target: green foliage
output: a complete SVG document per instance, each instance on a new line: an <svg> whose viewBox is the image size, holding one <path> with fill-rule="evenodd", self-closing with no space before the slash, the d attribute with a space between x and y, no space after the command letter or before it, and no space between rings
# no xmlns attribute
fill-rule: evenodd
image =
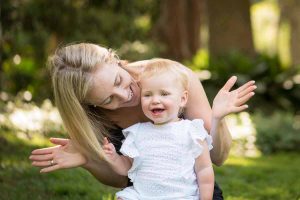
<svg viewBox="0 0 300 200"><path fill-rule="evenodd" d="M256 144L259 149L265 154L274 153L280 151L293 151L300 152L300 116L295 116L291 113L283 112L276 112L271 115L266 115L262 113L258 112L253 115L253 119L255 123L257 132L256 140Z"/></svg>
<svg viewBox="0 0 300 200"><path fill-rule="evenodd" d="M151 0L144 1L134 0L129 2L125 1L113 0L95 1L77 0L73 1L61 0L46 1L40 0L10 0L1 2L1 21L3 29L3 36L1 43L2 58L0 72L1 86L0 91L5 91L14 94L23 90L29 90L33 95L33 100L41 100L51 97L51 89L48 72L45 68L46 57L58 46L72 42L90 42L97 43L110 48L122 50L119 56L135 60L148 58L157 55L158 47L149 40L149 31L152 25L152 13L158 9L158 2ZM139 48L131 48L137 40L145 46L142 52Z"/></svg>
<svg viewBox="0 0 300 200"><path fill-rule="evenodd" d="M296 67L284 68L277 57L271 57L264 55L258 55L254 58L250 58L238 52L229 52L228 54L217 58L210 58L210 62L207 67L203 67L195 62L191 63L192 68L197 69L207 68L211 73L211 78L203 81L205 88L210 100L212 100L216 93L232 75L236 75L239 78L235 87L241 86L241 85L250 80L255 80L258 87L255 92L256 92L255 98L254 98L248 103L252 108L262 110L267 113L271 113L276 108L293 112L300 111L300 87L299 81L296 81L297 74L300 75L300 71Z"/></svg>

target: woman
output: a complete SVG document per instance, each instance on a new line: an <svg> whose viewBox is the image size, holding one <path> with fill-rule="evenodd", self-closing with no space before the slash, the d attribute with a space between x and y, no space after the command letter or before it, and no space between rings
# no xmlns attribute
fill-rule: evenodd
<svg viewBox="0 0 300 200"><path fill-rule="evenodd" d="M140 90L136 81L142 72L146 61L141 61L129 64L122 64L113 52L95 44L82 43L67 46L57 50L53 56L49 58L49 63L54 91L55 101L67 131L71 140L54 138L50 141L59 146L35 150L30 157L33 166L42 167L41 173L54 171L59 169L76 167L81 166L93 174L102 183L116 187L125 187L128 183L128 178L117 175L109 166L105 159L101 144L104 137L108 137L116 147L120 146L123 138L120 129L126 128L138 122L148 121L141 110L140 101ZM229 92L236 81L236 77L231 77L216 96L215 101L221 102L227 105L225 110L216 109L219 113L213 113L201 84L192 71L182 65L181 67L189 73L189 99L182 117L189 119L202 118L205 126L213 138L214 147L211 153L212 162L219 166L226 160L230 149L231 137L225 123L222 118L229 113L238 112L247 108L244 104L254 95L255 86L254 81L250 81L234 91ZM214 199L222 199L222 194L219 188L215 189Z"/></svg>

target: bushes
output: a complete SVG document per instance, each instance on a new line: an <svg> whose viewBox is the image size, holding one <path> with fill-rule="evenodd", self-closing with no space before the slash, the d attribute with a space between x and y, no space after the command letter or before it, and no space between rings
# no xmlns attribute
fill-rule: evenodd
<svg viewBox="0 0 300 200"><path fill-rule="evenodd" d="M267 154L274 153L280 151L295 151L300 152L300 116L291 114L293 113L280 112L276 112L269 116L265 115L260 112L258 112L252 116L257 130L256 143L257 147L263 152L261 153Z"/></svg>
<svg viewBox="0 0 300 200"><path fill-rule="evenodd" d="M277 57L271 57L264 55L258 55L254 58L250 58L238 52L229 52L225 55L217 58L210 58L202 52L199 52L194 58L191 63L187 63L192 69L199 70L208 69L212 76L208 79L202 81L206 92L211 101L219 89L223 86L230 76L235 75L239 78L235 87L241 86L241 85L250 80L255 80L258 87L255 92L256 92L255 98L254 98L248 103L252 109L261 110L266 113L270 113L274 111L274 108L285 111L287 110L291 112L300 111L300 69L295 66L286 67L282 65Z"/></svg>

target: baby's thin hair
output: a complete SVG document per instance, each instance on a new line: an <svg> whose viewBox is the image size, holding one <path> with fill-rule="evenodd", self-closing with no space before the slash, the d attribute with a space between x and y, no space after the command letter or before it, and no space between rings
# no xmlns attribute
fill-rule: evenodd
<svg viewBox="0 0 300 200"><path fill-rule="evenodd" d="M181 64L175 61L174 61L167 59L157 58L155 58L150 60L146 63L145 68L140 76L140 80L144 79L145 78L149 78L158 75L166 73L171 76L174 76L176 80L180 81L181 84L184 90L188 90L188 76L187 72Z"/></svg>

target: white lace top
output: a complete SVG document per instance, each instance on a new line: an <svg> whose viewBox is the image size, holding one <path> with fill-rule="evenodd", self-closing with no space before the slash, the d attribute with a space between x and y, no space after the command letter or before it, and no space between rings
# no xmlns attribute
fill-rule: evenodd
<svg viewBox="0 0 300 200"><path fill-rule="evenodd" d="M192 121L188 120L183 120L162 125L155 125L151 122L143 123L138 123L122 131L126 137L120 150L126 156L133 158L133 164L131 168L128 172L128 176L134 185L125 189L115 194L124 200L142 200L195 199L199 199L199 194L196 176L194 169L195 160L202 152L202 147L197 140L206 140L210 149L212 149L212 140L204 128L202 120L198 119Z"/></svg>

